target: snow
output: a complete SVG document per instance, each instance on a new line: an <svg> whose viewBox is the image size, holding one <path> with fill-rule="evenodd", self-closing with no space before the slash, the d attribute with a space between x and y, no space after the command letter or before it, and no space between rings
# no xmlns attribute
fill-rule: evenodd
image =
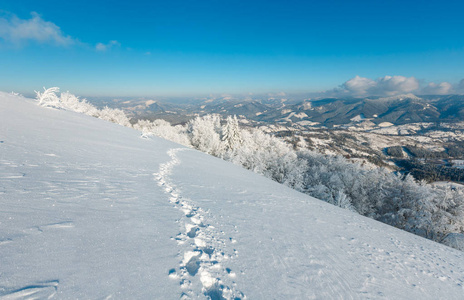
<svg viewBox="0 0 464 300"><path fill-rule="evenodd" d="M359 114L361 115L358 115L350 119L353 122L360 122L366 119L363 114Z"/></svg>
<svg viewBox="0 0 464 300"><path fill-rule="evenodd" d="M389 122L383 122L377 125L380 127L389 127L395 125Z"/></svg>
<svg viewBox="0 0 464 300"><path fill-rule="evenodd" d="M440 186L449 188L454 189L463 189L464 191L464 184L456 183L457 182L443 181L436 181L431 184L434 186Z"/></svg>
<svg viewBox="0 0 464 300"><path fill-rule="evenodd" d="M320 124L320 122L306 121L299 121L295 123L302 126L315 126Z"/></svg>
<svg viewBox="0 0 464 300"><path fill-rule="evenodd" d="M443 242L444 244L459 250L464 251L464 234L460 233L450 233L444 238Z"/></svg>
<svg viewBox="0 0 464 300"><path fill-rule="evenodd" d="M452 163L454 167L459 168L464 168L464 160L452 160Z"/></svg>
<svg viewBox="0 0 464 300"><path fill-rule="evenodd" d="M155 137L141 138L140 132L80 114L37 106L34 101L2 93L0 99L0 294L3 299L112 299L222 299L314 299L337 298L349 299L370 298L409 299L462 299L464 278L464 253L374 221L302 194L234 165L191 149Z"/></svg>
<svg viewBox="0 0 464 300"><path fill-rule="evenodd" d="M308 110L312 109L312 105L311 102L308 101L304 101L303 104L303 110Z"/></svg>
<svg viewBox="0 0 464 300"><path fill-rule="evenodd" d="M300 119L307 118L308 116L306 113L302 112L297 114L294 113L293 116Z"/></svg>
<svg viewBox="0 0 464 300"><path fill-rule="evenodd" d="M156 103L156 101L152 100L148 100L145 102L145 106L147 107L151 105Z"/></svg>

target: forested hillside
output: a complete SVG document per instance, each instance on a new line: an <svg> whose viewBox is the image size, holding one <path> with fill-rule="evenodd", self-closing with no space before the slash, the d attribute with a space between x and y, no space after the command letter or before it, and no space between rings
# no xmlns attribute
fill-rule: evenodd
<svg viewBox="0 0 464 300"><path fill-rule="evenodd" d="M302 139L300 145L293 146L276 137L264 133L258 129L245 129L240 127L236 117L229 117L223 121L219 115L208 115L194 119L184 126L172 126L167 122L162 120L148 121L140 120L133 126L121 110L106 108L98 110L87 102L67 93L57 94L58 89L53 88L37 95L41 105L73 110L140 130L145 137L155 135L198 150L234 163L297 190L327 202L424 237L464 250L463 245L458 242L464 240L464 190L440 186L433 186L416 180L410 175L403 176L381 168L370 168L351 162L340 156L329 156L307 150Z"/></svg>

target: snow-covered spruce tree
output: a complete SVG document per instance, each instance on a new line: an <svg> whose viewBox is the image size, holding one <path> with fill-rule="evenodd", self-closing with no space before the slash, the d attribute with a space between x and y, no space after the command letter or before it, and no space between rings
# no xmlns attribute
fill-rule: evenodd
<svg viewBox="0 0 464 300"><path fill-rule="evenodd" d="M225 144L226 150L232 150L232 151L241 146L241 145L243 141L241 132L236 115L232 116L234 117L229 116L227 117L226 122L223 126L222 129L222 140Z"/></svg>

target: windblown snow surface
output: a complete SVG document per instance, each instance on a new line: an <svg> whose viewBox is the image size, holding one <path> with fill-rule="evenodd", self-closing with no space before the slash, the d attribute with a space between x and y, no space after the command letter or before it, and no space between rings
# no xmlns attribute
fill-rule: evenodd
<svg viewBox="0 0 464 300"><path fill-rule="evenodd" d="M145 139L137 131L90 117L66 111L40 107L33 100L2 93L0 97L0 298L5 299L251 299L353 299L376 298L401 299L464 299L464 253L455 250L325 203L290 189L224 161L155 137Z"/></svg>

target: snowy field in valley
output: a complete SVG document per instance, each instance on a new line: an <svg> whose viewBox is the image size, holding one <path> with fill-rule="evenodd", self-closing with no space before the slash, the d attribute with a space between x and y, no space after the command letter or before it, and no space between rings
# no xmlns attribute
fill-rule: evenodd
<svg viewBox="0 0 464 300"><path fill-rule="evenodd" d="M405 232L328 204L295 191L227 162L155 137L141 138L140 132L87 116L62 110L39 107L34 100L0 93L0 298L5 299L269 299L462 299L464 295L464 253Z"/></svg>

